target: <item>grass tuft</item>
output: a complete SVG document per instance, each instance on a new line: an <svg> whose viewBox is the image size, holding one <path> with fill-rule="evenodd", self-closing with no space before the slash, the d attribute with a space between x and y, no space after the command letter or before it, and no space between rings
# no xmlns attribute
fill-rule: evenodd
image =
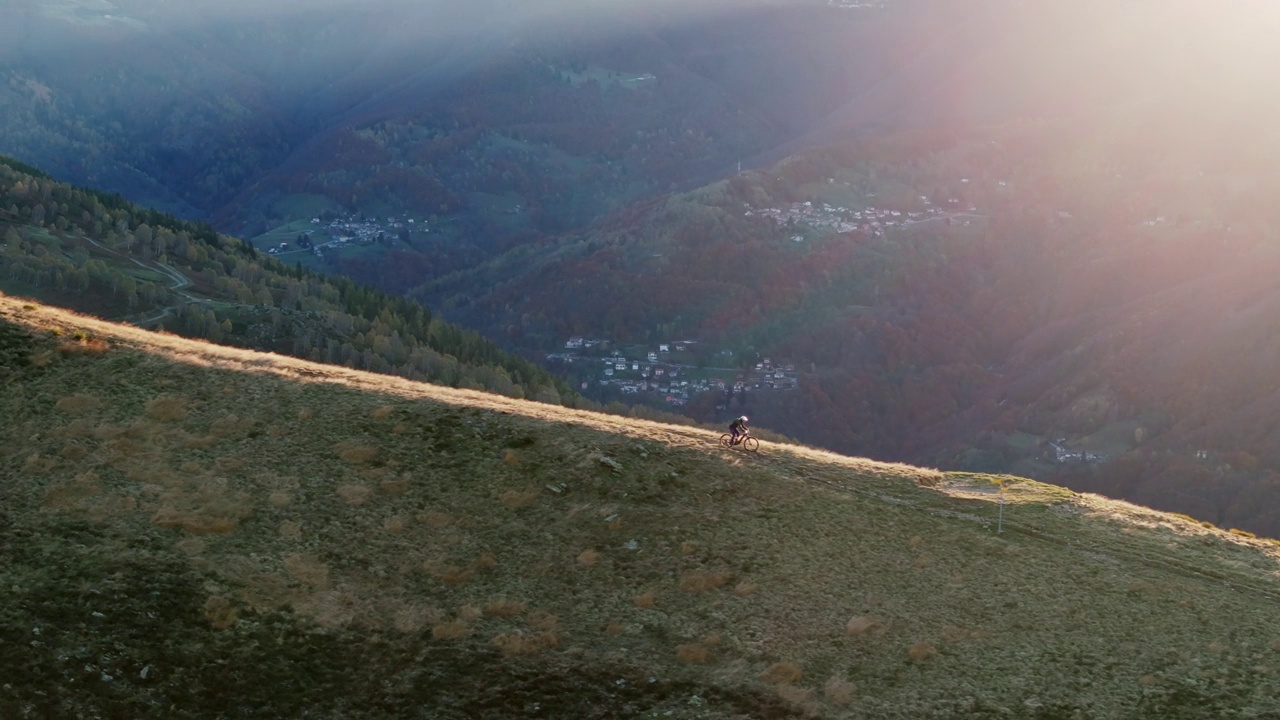
<svg viewBox="0 0 1280 720"><path fill-rule="evenodd" d="M649 591L636 596L634 603L637 607L645 609L651 609L657 606L657 598L655 592Z"/></svg>
<svg viewBox="0 0 1280 720"><path fill-rule="evenodd" d="M876 619L869 617L862 616L851 618L846 625L846 633L852 637L860 637L865 635L880 624Z"/></svg>
<svg viewBox="0 0 1280 720"><path fill-rule="evenodd" d="M492 638L491 642L504 657L526 656L535 655L549 649L553 649L559 645L559 637L553 632L541 632L533 633L513 632L498 635Z"/></svg>
<svg viewBox="0 0 1280 720"><path fill-rule="evenodd" d="M59 399L54 405L57 409L70 414L82 414L97 410L101 408L102 404L100 399L92 395L81 393L77 393Z"/></svg>
<svg viewBox="0 0 1280 720"><path fill-rule="evenodd" d="M701 643L679 644L676 649L676 656L679 661L686 664L707 664L710 660L710 651L706 646Z"/></svg>
<svg viewBox="0 0 1280 720"><path fill-rule="evenodd" d="M679 583L679 587L682 591L692 593L700 593L712 591L723 587L731 581L732 575L725 571L693 571L682 576Z"/></svg>
<svg viewBox="0 0 1280 720"><path fill-rule="evenodd" d="M379 448L355 441L347 440L334 443L333 450L342 460L354 464L366 464L371 462L379 456Z"/></svg>
<svg viewBox="0 0 1280 720"><path fill-rule="evenodd" d="M179 422L186 419L189 413L188 407L189 403L186 398L166 395L155 398L146 404L146 412L152 419L162 422Z"/></svg>
<svg viewBox="0 0 1280 720"><path fill-rule="evenodd" d="M215 629L225 629L230 627L238 621L238 611L234 608L229 600L220 596L210 596L204 605L202 613L206 621Z"/></svg>
<svg viewBox="0 0 1280 720"><path fill-rule="evenodd" d="M384 419L392 415L394 411L393 407L389 405L383 405L371 411L370 416L374 419Z"/></svg>
<svg viewBox="0 0 1280 720"><path fill-rule="evenodd" d="M760 678L764 683L775 685L793 685L802 678L802 670L797 664L787 661L781 661L770 666L761 673Z"/></svg>
<svg viewBox="0 0 1280 720"><path fill-rule="evenodd" d="M853 683L837 676L831 676L824 685L823 689L824 695L828 702L840 706L845 706L850 704L854 701L855 697L856 688Z"/></svg>
<svg viewBox="0 0 1280 720"><path fill-rule="evenodd" d="M485 616L504 618L516 617L522 615L526 612L526 604L522 602L501 600L488 603L483 610Z"/></svg>
<svg viewBox="0 0 1280 720"><path fill-rule="evenodd" d="M432 631L432 637L437 640L456 640L468 637L471 633L471 628L469 624L461 619L448 622L440 623L433 626Z"/></svg>
<svg viewBox="0 0 1280 720"><path fill-rule="evenodd" d="M356 506L362 505L366 503L374 492L368 487L364 485L353 483L345 483L337 486L336 493L342 501L349 505Z"/></svg>
<svg viewBox="0 0 1280 720"><path fill-rule="evenodd" d="M517 509L530 506L539 498L539 492L535 490L520 491L514 490L508 490L503 492L499 496L499 500L502 505L509 509Z"/></svg>
<svg viewBox="0 0 1280 720"><path fill-rule="evenodd" d="M910 646L908 650L908 657L915 662L923 662L933 658L938 654L937 648L933 645L925 641L917 641Z"/></svg>
<svg viewBox="0 0 1280 720"><path fill-rule="evenodd" d="M577 557L577 563L584 567L592 567L598 564L602 554L593 549L585 549Z"/></svg>

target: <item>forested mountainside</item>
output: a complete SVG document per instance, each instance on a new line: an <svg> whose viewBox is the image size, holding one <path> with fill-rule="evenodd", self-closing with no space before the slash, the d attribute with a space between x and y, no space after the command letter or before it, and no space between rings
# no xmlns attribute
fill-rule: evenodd
<svg viewBox="0 0 1280 720"><path fill-rule="evenodd" d="M689 193L648 204L553 245L518 249L490 264L421 289L443 312L515 345L553 350L574 334L645 343L691 337L708 349L728 350L745 370L765 356L797 367L797 391L702 394L684 409L702 420L749 410L756 421L809 442L871 456L985 470L1011 470L1263 532L1280 532L1274 499L1280 491L1280 372L1280 250L1274 241L1277 213L1266 199L1276 183L1265 168L1280 144L1258 144L1248 159L1226 137L1216 149L1184 145L1185 152L1150 153L1139 128L1106 136L1049 123L1023 123L976 133L917 134L823 149Z"/></svg>
<svg viewBox="0 0 1280 720"><path fill-rule="evenodd" d="M128 203L123 198L61 183L21 163L0 156L0 286L6 293L39 297L76 310L164 329L184 335L461 387L472 387L556 404L574 396L543 369L501 349L479 335L441 320L420 304L359 285L351 280L287 267L237 239L217 233L207 224L182 220Z"/></svg>
<svg viewBox="0 0 1280 720"><path fill-rule="evenodd" d="M17 717L113 716L183 718L244 715L326 718L473 717L884 718L891 720L1021 717L1038 719L1268 717L1280 692L1277 544L1115 501L1016 478L933 471L772 444L751 455L717 448L712 432L590 413L144 332L0 296L0 509L0 642L19 651L0 654L3 713Z"/></svg>
<svg viewBox="0 0 1280 720"><path fill-rule="evenodd" d="M121 193L132 200L249 237L321 215L416 216L431 229L394 253L332 253L327 266L396 292L518 244L573 229L644 198L705 183L744 161L814 129L843 102L912 62L917 46L900 41L934 25L923 8L847 12L820 2L644 3L607 11L585 2L539 13L530 7L440 12L436 5L333 3L322 12L290 7L252 12L236 4L179 18L160 5L132 0L95 4L69 0L20 6L0 35L0 150L73 182Z"/></svg>

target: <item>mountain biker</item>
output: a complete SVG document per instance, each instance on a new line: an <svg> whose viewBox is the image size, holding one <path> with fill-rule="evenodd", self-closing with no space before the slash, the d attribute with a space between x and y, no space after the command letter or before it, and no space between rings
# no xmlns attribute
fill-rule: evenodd
<svg viewBox="0 0 1280 720"><path fill-rule="evenodd" d="M730 432L732 436L730 442L731 445L735 445L739 442L740 438L744 437L749 433L748 423L749 419L745 414L732 422L729 427Z"/></svg>

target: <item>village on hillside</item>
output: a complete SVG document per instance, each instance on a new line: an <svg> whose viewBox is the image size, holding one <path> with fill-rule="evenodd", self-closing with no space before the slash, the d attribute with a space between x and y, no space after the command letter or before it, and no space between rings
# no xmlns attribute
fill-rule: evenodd
<svg viewBox="0 0 1280 720"><path fill-rule="evenodd" d="M404 239L408 233L429 233L428 221L409 216L380 218L349 215L330 219L315 217L310 220L311 231L302 233L292 241L282 241L268 248L267 252L272 255L282 255L292 252L310 252L318 257L323 257L325 248L337 249L351 245L368 245L385 242L395 238ZM317 240L311 233L328 237L328 240Z"/></svg>
<svg viewBox="0 0 1280 720"><path fill-rule="evenodd" d="M546 360L567 374L580 379L580 389L613 389L625 395L653 394L675 408L683 406L693 397L703 392L732 393L793 390L799 388L799 378L794 365L763 358L751 368L708 367L695 361L696 340L680 340L649 346L616 346L611 341L574 336L565 341L563 352L547 354ZM732 353L724 351L714 357L731 359Z"/></svg>
<svg viewBox="0 0 1280 720"><path fill-rule="evenodd" d="M781 227L793 229L808 228L826 232L843 234L861 231L880 237L890 228L909 226L918 223L942 220L968 225L971 221L963 218L977 217L977 206L963 204L959 199L949 198L943 206L936 204L923 194L919 198L924 209L919 211L903 211L869 206L859 210L824 203L800 202L777 208L756 208L744 202L744 217L767 217ZM793 242L803 242L806 237L798 234L790 236Z"/></svg>

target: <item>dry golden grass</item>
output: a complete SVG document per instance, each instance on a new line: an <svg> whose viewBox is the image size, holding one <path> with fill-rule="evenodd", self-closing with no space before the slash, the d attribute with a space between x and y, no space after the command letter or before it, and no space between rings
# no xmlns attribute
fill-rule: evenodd
<svg viewBox="0 0 1280 720"><path fill-rule="evenodd" d="M703 593L722 588L732 580L732 574L726 571L695 571L682 575L678 585L682 591L692 593Z"/></svg>
<svg viewBox="0 0 1280 720"><path fill-rule="evenodd" d="M938 651L936 647L930 643L925 641L917 641L909 647L907 653L909 658L915 662L922 662L931 659L937 655Z"/></svg>
<svg viewBox="0 0 1280 720"><path fill-rule="evenodd" d="M58 344L57 351L65 356L86 355L98 355L107 352L110 348L109 342L99 338L90 338L86 336L71 340L64 341Z"/></svg>
<svg viewBox="0 0 1280 720"><path fill-rule="evenodd" d="M634 603L638 608L649 609L656 607L657 601L656 593L649 591L636 596Z"/></svg>
<svg viewBox="0 0 1280 720"><path fill-rule="evenodd" d="M507 618L516 617L522 615L526 612L526 604L522 602L502 600L489 602L484 608L484 615L491 617Z"/></svg>
<svg viewBox="0 0 1280 720"><path fill-rule="evenodd" d="M768 684L779 685L793 685L801 679L803 674L801 668L795 663L787 661L781 661L770 666L761 673L760 680Z"/></svg>
<svg viewBox="0 0 1280 720"><path fill-rule="evenodd" d="M507 490L499 494L499 501L505 507L509 509L515 509L527 507L533 504L538 498L540 493L535 490L520 491L512 490Z"/></svg>
<svg viewBox="0 0 1280 720"><path fill-rule="evenodd" d="M468 637L471 633L471 628L467 622L460 620L436 624L432 629L432 635L435 640L456 640Z"/></svg>
<svg viewBox="0 0 1280 720"><path fill-rule="evenodd" d="M33 366L39 368L44 368L50 366L57 358L57 353L52 350L45 350L31 354L29 360Z"/></svg>
<svg viewBox="0 0 1280 720"><path fill-rule="evenodd" d="M356 441L346 440L334 444L333 451L344 461L354 464L364 464L369 463L376 459L380 453L377 447Z"/></svg>
<svg viewBox="0 0 1280 720"><path fill-rule="evenodd" d="M203 616L213 629L224 629L230 627L238 621L238 612L227 598L220 596L210 596L203 607Z"/></svg>
<svg viewBox="0 0 1280 720"><path fill-rule="evenodd" d="M710 660L710 652L709 648L701 643L679 644L676 649L676 654L677 658L681 663L690 664L707 664Z"/></svg>
<svg viewBox="0 0 1280 720"><path fill-rule="evenodd" d="M352 483L343 483L336 488L335 492L342 501L348 505L357 506L365 504L374 492L368 487L364 485Z"/></svg>
<svg viewBox="0 0 1280 720"><path fill-rule="evenodd" d="M184 397L165 395L150 400L146 406L146 412L152 418L161 422L179 422L186 419L189 413L189 401Z"/></svg>
<svg viewBox="0 0 1280 720"><path fill-rule="evenodd" d="M602 554L593 549L587 549L579 553L576 560L579 565L585 567L592 567L598 564Z"/></svg>
<svg viewBox="0 0 1280 720"><path fill-rule="evenodd" d="M823 686L823 692L827 701L838 706L845 706L850 704L854 701L855 697L856 688L853 683L837 676L831 676Z"/></svg>
<svg viewBox="0 0 1280 720"><path fill-rule="evenodd" d="M57 409L70 414L82 414L98 410L102 407L102 401L97 397L93 395L82 393L77 393L59 399L54 405Z"/></svg>

